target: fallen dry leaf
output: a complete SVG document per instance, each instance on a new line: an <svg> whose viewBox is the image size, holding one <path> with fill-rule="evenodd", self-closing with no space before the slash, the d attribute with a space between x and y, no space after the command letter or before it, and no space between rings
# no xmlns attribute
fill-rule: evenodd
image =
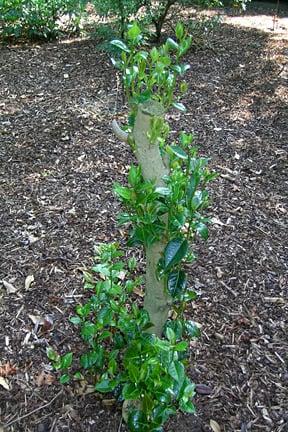
<svg viewBox="0 0 288 432"><path fill-rule="evenodd" d="M2 280L2 283L5 288L6 288L7 292L7 294L12 294L16 292L17 292L17 288L15 288L15 286L10 283L6 281Z"/></svg>
<svg viewBox="0 0 288 432"><path fill-rule="evenodd" d="M0 376L2 377L6 377L10 375L12 375L16 373L16 367L10 364L10 362L8 362L1 366L0 364Z"/></svg>
<svg viewBox="0 0 288 432"><path fill-rule="evenodd" d="M91 385L88 385L86 381L85 380L81 380L80 382L76 384L76 392L79 396L80 395L94 394L99 396L99 394L95 393L95 386Z"/></svg>
<svg viewBox="0 0 288 432"><path fill-rule="evenodd" d="M133 294L134 293L140 297L142 298L144 297L144 293L140 288L136 288L133 290Z"/></svg>
<svg viewBox="0 0 288 432"><path fill-rule="evenodd" d="M36 378L35 380L36 384L38 387L42 386L49 385L53 384L55 380L55 376L44 371L42 371Z"/></svg>
<svg viewBox="0 0 288 432"><path fill-rule="evenodd" d="M6 381L4 377L0 377L0 385L6 389L6 390L10 390L9 383L8 385L7 379Z"/></svg>
<svg viewBox="0 0 288 432"><path fill-rule="evenodd" d="M214 432L221 432L221 430L220 426L216 421L211 419L210 422L210 427L213 431Z"/></svg>
<svg viewBox="0 0 288 432"><path fill-rule="evenodd" d="M33 275L28 275L25 280L25 290L29 290L29 289L31 285L34 281L35 280Z"/></svg>

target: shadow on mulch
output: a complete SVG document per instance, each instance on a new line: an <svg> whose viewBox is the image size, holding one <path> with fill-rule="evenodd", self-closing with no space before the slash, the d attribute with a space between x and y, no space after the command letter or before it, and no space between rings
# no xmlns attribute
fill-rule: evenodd
<svg viewBox="0 0 288 432"><path fill-rule="evenodd" d="M87 388L63 387L55 381L49 386L38 380L44 370L54 379L45 354L46 346L51 345L60 352L79 352L81 345L78 336L66 320L83 294L80 269L90 265L95 243L123 238L114 221L120 207L111 191L114 180L124 181L131 158L130 150L113 137L109 126L113 117L126 118L117 102L116 75L107 55L98 51L92 40L52 44L3 48L0 55L1 100L0 105L0 168L1 246L0 279L10 282L17 291L9 294L3 287L0 297L0 339L2 348L1 363L9 362L17 366L17 373L6 378L11 389L0 388L0 419L9 431L25 432L66 431L114 432L126 430L121 424L119 407L109 407L95 395L86 395ZM283 54L281 41L270 47L269 34L223 25L216 34L213 51L190 53L189 92L184 101L188 109L185 116L171 111L172 135L181 128L194 132L202 153L211 157L211 164L220 174L211 191L213 202L210 209L212 220L210 239L206 244L195 244L199 259L190 269L190 281L200 296L187 313L202 326L202 337L192 348L190 373L195 382L209 384L212 394L196 396L197 418L180 414L167 424L166 432L209 431L210 420L215 420L225 432L248 431L284 432L288 429L287 314L287 176L285 169L287 159L287 81L282 78L277 56ZM35 327L35 319L48 315L54 322L52 330ZM26 278L33 275L35 281L25 285Z"/></svg>

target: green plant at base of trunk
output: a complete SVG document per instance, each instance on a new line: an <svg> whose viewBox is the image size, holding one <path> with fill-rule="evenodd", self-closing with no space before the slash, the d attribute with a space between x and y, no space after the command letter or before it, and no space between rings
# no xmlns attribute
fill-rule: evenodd
<svg viewBox="0 0 288 432"><path fill-rule="evenodd" d="M120 401L134 401L130 406L127 419L129 430L142 432L161 431L162 426L177 409L192 413L195 409L191 399L194 394L194 386L185 374L185 365L188 361L187 352L188 342L191 336L191 327L197 328L194 323L190 323L190 328L183 320L168 322L165 331L165 337L161 339L147 332L151 325L147 311L136 304L133 292L142 282L140 277L132 277L131 272L135 272L135 258L123 261L124 254L116 243L99 246L95 264L91 271L84 273L85 288L93 292L88 302L77 306L76 311L77 315L71 318L71 322L79 327L82 338L89 348L80 358L80 365L93 377L98 377L94 390L104 393L112 393ZM49 347L46 353L57 371L63 369L65 373L61 378L63 383L70 381L66 370L71 366L72 358L71 352L61 357ZM70 376L75 379L84 379L79 371ZM197 330L192 337L198 337Z"/></svg>

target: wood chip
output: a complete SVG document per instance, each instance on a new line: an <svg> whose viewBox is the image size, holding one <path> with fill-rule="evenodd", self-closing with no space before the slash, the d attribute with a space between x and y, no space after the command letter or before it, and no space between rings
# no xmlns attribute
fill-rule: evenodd
<svg viewBox="0 0 288 432"><path fill-rule="evenodd" d="M28 275L25 280L25 290L29 290L29 289L31 285L34 281L34 276L32 275Z"/></svg>
<svg viewBox="0 0 288 432"><path fill-rule="evenodd" d="M11 294L16 293L18 289L15 286L8 282L4 280L2 280L2 283L5 288L6 288L7 294Z"/></svg>
<svg viewBox="0 0 288 432"><path fill-rule="evenodd" d="M10 390L10 387L8 382L4 377L0 376L0 385L3 387L5 388L3 389Z"/></svg>
<svg viewBox="0 0 288 432"><path fill-rule="evenodd" d="M214 432L221 432L221 430L220 426L216 421L211 419L209 425L210 423L210 427L213 431Z"/></svg>

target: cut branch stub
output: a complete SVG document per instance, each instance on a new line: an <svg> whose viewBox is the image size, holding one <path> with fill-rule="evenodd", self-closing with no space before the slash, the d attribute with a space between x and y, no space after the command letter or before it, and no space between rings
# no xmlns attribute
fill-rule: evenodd
<svg viewBox="0 0 288 432"><path fill-rule="evenodd" d="M122 141L126 143L128 142L128 134L120 128L120 127L117 121L115 120L113 120L112 123L112 130L117 137L118 138Z"/></svg>

